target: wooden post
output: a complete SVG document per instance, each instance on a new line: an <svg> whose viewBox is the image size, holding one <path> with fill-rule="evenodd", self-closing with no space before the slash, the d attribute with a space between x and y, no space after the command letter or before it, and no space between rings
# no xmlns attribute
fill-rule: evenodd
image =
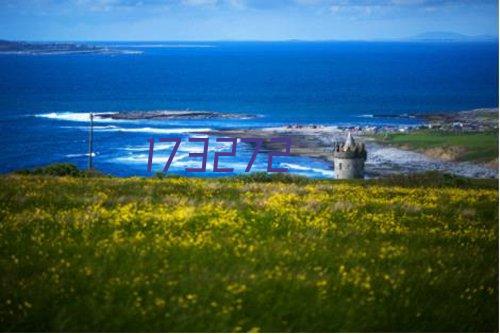
<svg viewBox="0 0 500 334"><path fill-rule="evenodd" d="M93 150L93 115L94 114L90 113L90 124L88 146L89 153L88 162L88 168L90 171L93 167L93 156L92 158Z"/></svg>

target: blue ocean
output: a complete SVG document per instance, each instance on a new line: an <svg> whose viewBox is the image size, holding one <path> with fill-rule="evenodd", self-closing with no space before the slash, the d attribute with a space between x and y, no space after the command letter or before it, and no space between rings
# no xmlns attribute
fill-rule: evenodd
<svg viewBox="0 0 500 334"><path fill-rule="evenodd" d="M2 173L59 162L69 162L83 168L87 165L88 113L171 110L206 111L253 115L258 117L245 119L157 120L96 120L94 136L94 166L103 172L118 176L149 175L162 169L173 145L169 143L156 144L152 173L147 172L149 138L178 137L183 139L168 173L201 176L220 175L212 172L214 152L228 150L227 145L209 139L209 155L206 173L187 173L184 168L200 166L200 158L189 157L189 152L201 152L202 144L188 142L188 137L196 137L192 132L208 130L273 127L291 124L345 125L368 124L415 124L416 120L403 117L372 117L376 115L401 115L432 112L454 112L468 109L498 106L498 43L318 42L210 42L188 43L166 42L108 42L99 44L126 51L118 54L0 55L0 108L1 144L0 169ZM328 162L304 157L276 157L275 166L289 168L289 172L314 177L330 177L333 169ZM249 144L238 143L235 157L221 158L221 166L234 168L236 173L243 173L253 151ZM251 171L266 171L267 155L262 152L256 159Z"/></svg>

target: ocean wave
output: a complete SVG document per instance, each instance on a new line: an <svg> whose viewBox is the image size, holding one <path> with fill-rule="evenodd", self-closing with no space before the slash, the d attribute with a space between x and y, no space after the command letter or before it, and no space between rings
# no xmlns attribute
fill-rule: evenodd
<svg viewBox="0 0 500 334"><path fill-rule="evenodd" d="M133 50L122 50L121 49L120 54L129 55L136 55L143 54L143 51Z"/></svg>
<svg viewBox="0 0 500 334"><path fill-rule="evenodd" d="M179 169L190 168L197 168L201 167L202 158L198 157L190 157L188 153L194 153L201 152L201 150L195 150L191 151L187 151L177 152L172 161L171 168ZM110 159L109 162L117 163L121 163L133 165L143 165L146 169L149 157L149 153L130 153L129 155L121 156ZM219 160L219 168L233 168L235 173L243 173L247 166L248 162L225 160L232 158L228 157L224 157ZM170 154L155 154L153 157L153 171L160 171L166 163L169 158ZM265 171L267 164L261 164L256 161L252 167L252 171ZM206 172L209 173L213 172L213 156L209 156L206 165Z"/></svg>
<svg viewBox="0 0 500 334"><path fill-rule="evenodd" d="M174 157L170 166L170 169L179 169L183 170L186 168L197 168L201 167L201 158L189 157L188 153L184 154L176 154ZM136 155L123 156L112 159L112 162L118 162L128 164L139 165L143 165L146 170L149 157L149 154L134 154ZM169 155L161 156L154 155L153 159L152 168L153 172L161 171L169 159ZM210 173L213 169L213 162L207 160L206 167L206 171ZM225 165L223 167L231 167Z"/></svg>
<svg viewBox="0 0 500 334"><path fill-rule="evenodd" d="M134 132L141 133L164 134L178 134L200 132L208 132L213 130L209 128L157 128L149 127L133 128L129 128L113 126L109 126L107 127L97 128L94 130L105 132Z"/></svg>
<svg viewBox="0 0 500 334"><path fill-rule="evenodd" d="M122 156L111 159L114 161L118 161L127 163L138 164L143 164L147 166L149 155L147 154L132 154L127 156ZM154 155L153 160L153 164L156 165L160 164L164 164L169 160L169 155L160 156L158 155ZM189 154L176 154L173 159L173 163L176 162L181 161L189 157Z"/></svg>
<svg viewBox="0 0 500 334"><path fill-rule="evenodd" d="M288 168L295 171L300 171L298 172L291 172L294 174L303 174L310 175L311 173L320 174L324 176L333 177L334 175L334 171L325 169L311 167L290 163L280 163L280 167Z"/></svg>
<svg viewBox="0 0 500 334"><path fill-rule="evenodd" d="M213 130L210 128L158 128L148 127L134 128L120 127L113 125L106 125L104 126L94 126L93 129L96 132L127 132L140 133L163 134L180 134L191 133L208 132ZM90 127L86 126L62 126L62 128L74 129L78 129L84 131L88 131ZM200 135L200 137L205 137L207 136Z"/></svg>
<svg viewBox="0 0 500 334"><path fill-rule="evenodd" d="M66 121L83 122L87 123L90 122L90 113L86 112L50 112L52 113L37 114L32 116L38 117ZM101 119L98 117L94 117L94 122L109 122L109 119ZM96 113L91 113L97 116L103 114L110 114L116 112L100 112ZM119 121L118 119L114 121Z"/></svg>
<svg viewBox="0 0 500 334"><path fill-rule="evenodd" d="M89 153L83 153L79 154L66 154L65 157L70 158L84 157L88 157L89 155ZM92 154L92 157L95 157L96 155L96 154L94 151Z"/></svg>
<svg viewBox="0 0 500 334"><path fill-rule="evenodd" d="M363 118L380 118L399 119L412 119L416 118L416 116L412 114L404 113L400 114L365 114L357 115L354 117Z"/></svg>
<svg viewBox="0 0 500 334"><path fill-rule="evenodd" d="M215 45L205 44L118 44L114 45L110 45L110 47L123 48L121 47L127 48L125 47L132 48L212 48L216 47Z"/></svg>
<svg viewBox="0 0 500 334"><path fill-rule="evenodd" d="M177 152L200 152L203 148L203 143L194 142L190 142L186 140L181 142ZM208 152L212 152L225 151L230 149L232 143L220 142L215 143L215 139L209 142ZM154 147L154 152L159 151L168 150L172 149L175 143L173 142L155 142ZM123 150L133 152L149 152L149 143L144 145L122 147Z"/></svg>
<svg viewBox="0 0 500 334"><path fill-rule="evenodd" d="M148 152L149 150L149 144L148 145L132 146L128 146L121 149L127 151L132 152ZM174 145L176 143L172 142L168 142L166 143L155 143L154 146L154 151L158 151L171 149Z"/></svg>

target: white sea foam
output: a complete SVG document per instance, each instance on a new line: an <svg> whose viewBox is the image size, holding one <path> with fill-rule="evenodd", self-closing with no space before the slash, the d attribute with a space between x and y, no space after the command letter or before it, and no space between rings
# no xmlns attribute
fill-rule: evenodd
<svg viewBox="0 0 500 334"><path fill-rule="evenodd" d="M176 154L173 159L170 168L182 169L187 168L200 168L202 162L201 158L189 157L189 154ZM114 162L117 162L136 165L141 164L146 168L149 158L148 154L136 154L132 155L120 157L113 159ZM169 159L169 155L161 156L155 155L153 158L153 169L158 171L162 169L165 165ZM213 163L207 159L206 167L206 171L209 172L213 170ZM223 167L231 167L225 165Z"/></svg>
<svg viewBox="0 0 500 334"><path fill-rule="evenodd" d="M205 44L118 44L116 45L111 45L111 47L120 47L139 48L211 48L216 47L215 45Z"/></svg>
<svg viewBox="0 0 500 334"><path fill-rule="evenodd" d="M333 177L334 173L334 171L325 169L309 167L310 166L304 166L296 164L290 163L280 163L280 167L288 168L295 171L299 171L303 172L307 175L313 173L324 175L324 176Z"/></svg>
<svg viewBox="0 0 500 334"><path fill-rule="evenodd" d="M69 154L65 155L65 157L70 158L84 157L88 157L89 155L89 153L82 153L80 154ZM94 151L92 154L92 157L95 157L96 155L96 154Z"/></svg>
<svg viewBox="0 0 500 334"><path fill-rule="evenodd" d="M133 132L140 133L163 134L178 134L200 132L208 132L213 129L207 128L157 128L149 127L133 128L129 128L113 126L107 126L109 127L96 128L97 131L110 132Z"/></svg>
<svg viewBox="0 0 500 334"><path fill-rule="evenodd" d="M213 130L210 128L159 128L149 127L133 128L121 127L113 125L106 125L102 126L98 125L93 127L94 132L127 132L140 133L163 134L176 134L208 132ZM66 128L77 129L84 131L88 131L90 127L86 126L62 126L62 128ZM208 137L201 134L196 136L201 138Z"/></svg>
<svg viewBox="0 0 500 334"><path fill-rule="evenodd" d="M200 168L202 161L201 157L190 157L188 153L201 153L202 149L181 151L179 147L179 150L174 157L170 168L182 169L187 168ZM130 153L126 155L113 158L107 161L117 163L121 163L135 165L143 165L146 169L149 157L149 153ZM229 157L227 158L222 158L219 162L219 168L233 168L235 172L243 172L247 166L247 162L243 162L227 160L225 159L232 159ZM154 154L152 164L153 162L153 170L161 170L166 163L170 156L170 152L163 154ZM206 172L208 173L213 172L213 159L209 155L206 165ZM259 166L256 161L253 166L252 171L255 171L263 169L265 170L265 166Z"/></svg>
<svg viewBox="0 0 500 334"><path fill-rule="evenodd" d="M50 112L52 113L47 113L34 115L35 117L39 117L57 120L69 121L82 122L90 122L90 113L80 112ZM98 117L94 117L94 122L109 122L109 119L102 119ZM103 114L112 114L117 112L102 112L98 113L91 113L97 116Z"/></svg>
<svg viewBox="0 0 500 334"><path fill-rule="evenodd" d="M324 133L335 134L340 132L338 126L333 126L329 125L323 126L317 126L315 127L306 125L301 127L293 127L295 126L290 127L286 126L273 127L261 128L262 131L282 133L287 133L308 134L313 134Z"/></svg>
<svg viewBox="0 0 500 334"><path fill-rule="evenodd" d="M123 148L123 150L133 152L148 152L149 150L149 144L145 145L135 146L128 146ZM173 142L166 142L162 143L155 143L154 146L154 151L159 151L172 149L175 143Z"/></svg>
<svg viewBox="0 0 500 334"><path fill-rule="evenodd" d="M134 55L143 54L143 51L135 50L122 50L121 49L120 54L130 55Z"/></svg>
<svg viewBox="0 0 500 334"><path fill-rule="evenodd" d="M142 164L147 165L149 157L149 154L130 154L132 155L123 156L115 158L113 160L127 163L138 164ZM161 155L153 155L153 164L164 164L169 160L169 155L159 156ZM173 159L173 162L182 161L190 156L187 154L176 154Z"/></svg>
<svg viewBox="0 0 500 334"><path fill-rule="evenodd" d="M203 151L203 143L194 142L190 142L186 140L181 141L177 152L192 152L194 153ZM232 143L219 142L215 143L215 140L209 141L208 152L229 151ZM171 150L174 146L175 142L160 142L156 141L153 148L154 152L167 150ZM144 144L146 145L130 146L124 147L123 150L133 152L149 152L149 144Z"/></svg>

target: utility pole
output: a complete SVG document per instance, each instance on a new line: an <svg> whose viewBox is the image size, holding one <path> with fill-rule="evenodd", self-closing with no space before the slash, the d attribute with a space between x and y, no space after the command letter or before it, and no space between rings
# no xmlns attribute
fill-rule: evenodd
<svg viewBox="0 0 500 334"><path fill-rule="evenodd" d="M94 114L90 113L90 124L89 133L88 148L89 152L88 163L88 169L91 170L92 170L93 166L93 155L92 157L93 151L93 115Z"/></svg>

